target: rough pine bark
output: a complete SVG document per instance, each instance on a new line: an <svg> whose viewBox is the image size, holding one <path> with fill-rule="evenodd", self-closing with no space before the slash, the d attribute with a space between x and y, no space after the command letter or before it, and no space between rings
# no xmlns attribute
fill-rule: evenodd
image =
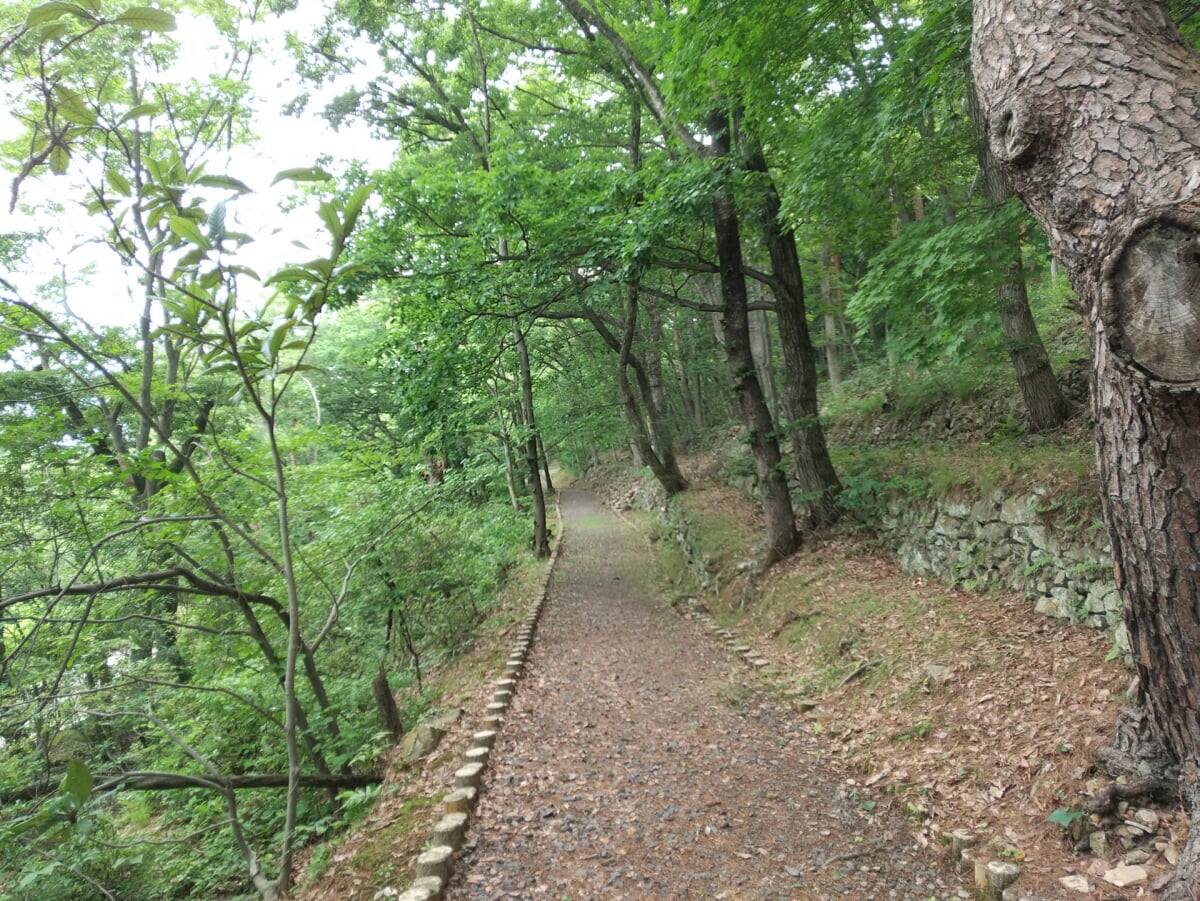
<svg viewBox="0 0 1200 901"><path fill-rule="evenodd" d="M1100 490L1150 733L1177 763L1195 818L1200 756L1200 451L1200 117L1200 61L1158 3L1085 0L975 0L973 68L987 123L989 143L1015 190L1049 234L1053 251L1066 265L1090 329ZM1193 898L1200 881L1200 830L1194 830L1180 861L1177 877L1160 897L1165 901Z"/></svg>

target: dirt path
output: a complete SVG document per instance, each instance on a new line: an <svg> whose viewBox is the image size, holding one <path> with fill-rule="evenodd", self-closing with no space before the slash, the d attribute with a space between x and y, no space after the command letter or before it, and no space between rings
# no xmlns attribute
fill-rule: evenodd
<svg viewBox="0 0 1200 901"><path fill-rule="evenodd" d="M892 812L865 802L824 764L820 738L758 688L749 672L719 644L657 600L653 560L641 537L588 493L569 490L562 495L565 542L529 663L493 753L484 792L474 814L467 843L447 899L552 898L556 901L598 898L857 899L945 900L967 896L960 880L916 847L909 823Z"/></svg>

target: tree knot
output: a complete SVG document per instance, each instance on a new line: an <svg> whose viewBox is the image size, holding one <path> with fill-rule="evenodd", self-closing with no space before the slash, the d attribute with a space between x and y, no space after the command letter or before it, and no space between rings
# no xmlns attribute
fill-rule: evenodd
<svg viewBox="0 0 1200 901"><path fill-rule="evenodd" d="M1044 115L1039 115L1023 96L1015 96L999 102L992 110L989 119L988 137L991 150L998 160L1006 164L1015 166L1028 164L1033 161L1035 148L1049 129Z"/></svg>

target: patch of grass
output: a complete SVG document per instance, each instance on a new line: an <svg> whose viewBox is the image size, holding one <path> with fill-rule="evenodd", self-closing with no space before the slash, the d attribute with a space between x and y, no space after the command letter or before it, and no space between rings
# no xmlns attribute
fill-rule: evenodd
<svg viewBox="0 0 1200 901"><path fill-rule="evenodd" d="M375 833L371 842L360 849L351 861L358 872L371 874L375 883L380 886L390 882L397 872L397 868L405 866L409 857L419 850L427 837L430 821L430 813L441 801L443 794L439 793L431 797L419 796L409 799L399 807L391 821Z"/></svg>
<svg viewBox="0 0 1200 901"><path fill-rule="evenodd" d="M746 549L761 541L761 536L753 527L753 517L747 517L743 511L751 506L734 492L719 488L703 488L683 493L672 500L672 507L687 519L691 527L691 537L697 555L718 562L723 562L745 553Z"/></svg>
<svg viewBox="0 0 1200 901"><path fill-rule="evenodd" d="M841 501L844 507L877 517L890 500L901 497L908 499L939 498L955 493L984 498L999 487L1009 493L1041 489L1044 493L1038 511L1056 525L1082 527L1098 520L1099 512L1093 450L1090 442L1051 438L1023 438L957 448L918 444L849 447L835 446L830 451L845 487Z"/></svg>

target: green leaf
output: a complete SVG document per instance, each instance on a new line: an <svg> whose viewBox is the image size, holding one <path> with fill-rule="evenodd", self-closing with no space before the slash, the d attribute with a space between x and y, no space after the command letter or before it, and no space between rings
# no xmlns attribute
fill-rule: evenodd
<svg viewBox="0 0 1200 901"><path fill-rule="evenodd" d="M40 43L44 43L61 38L68 33L69 28L66 23L59 21L54 21L43 25L39 31L38 38Z"/></svg>
<svg viewBox="0 0 1200 901"><path fill-rule="evenodd" d="M1058 808L1047 817L1048 821L1059 825L1065 829L1070 828L1075 821L1084 815L1082 811L1073 811L1062 808Z"/></svg>
<svg viewBox="0 0 1200 901"><path fill-rule="evenodd" d="M329 202L323 202L319 205L318 213L330 234L335 242L341 241L344 237L343 229L341 220L333 203Z"/></svg>
<svg viewBox="0 0 1200 901"><path fill-rule="evenodd" d="M291 319L284 319L275 323L262 342L262 351L268 362L273 363L277 360L280 350L296 323Z"/></svg>
<svg viewBox="0 0 1200 901"><path fill-rule="evenodd" d="M59 116L74 124L89 126L96 122L96 112L88 106L80 93L58 85L54 89L56 104L56 110Z"/></svg>
<svg viewBox="0 0 1200 901"><path fill-rule="evenodd" d="M228 272L232 275L244 275L260 282L262 281L260 275L252 268L244 265L236 264L228 267Z"/></svg>
<svg viewBox="0 0 1200 901"><path fill-rule="evenodd" d="M123 174L114 169L107 169L105 175L106 181L111 189L121 196L128 197L132 196L132 188L130 184Z"/></svg>
<svg viewBox="0 0 1200 901"><path fill-rule="evenodd" d="M283 269L271 275L264 284L268 286L279 284L304 282L311 283L318 283L321 279L308 269L296 266Z"/></svg>
<svg viewBox="0 0 1200 901"><path fill-rule="evenodd" d="M195 183L204 186L232 190L240 194L252 193L252 189L243 182L235 178L219 175L205 175L196 179Z"/></svg>
<svg viewBox="0 0 1200 901"><path fill-rule="evenodd" d="M26 28L31 30L41 24L59 19L66 14L70 14L85 20L94 21L94 17L87 10L77 3L63 2L59 0L52 1L35 7L28 13L25 24Z"/></svg>
<svg viewBox="0 0 1200 901"><path fill-rule="evenodd" d="M375 192L373 186L365 185L356 189L346 201L343 227L345 235L349 235L353 230L366 200Z"/></svg>
<svg viewBox="0 0 1200 901"><path fill-rule="evenodd" d="M68 168L70 157L70 153L67 147L61 143L57 143L52 149L49 158L49 165L52 173L60 175L65 174Z"/></svg>
<svg viewBox="0 0 1200 901"><path fill-rule="evenodd" d="M209 214L206 219L206 225L211 238L218 241L225 237L226 205L223 200L216 204Z"/></svg>
<svg viewBox="0 0 1200 901"><path fill-rule="evenodd" d="M78 808L82 808L90 798L93 786L92 776L84 761L77 759L72 759L67 766L67 772L60 786L60 791L67 793L75 801Z"/></svg>
<svg viewBox="0 0 1200 901"><path fill-rule="evenodd" d="M283 170L277 173L271 183L273 185L282 181L305 182L324 182L332 180L332 176L323 169L315 168L295 168Z"/></svg>
<svg viewBox="0 0 1200 901"><path fill-rule="evenodd" d="M209 243L200 230L199 225L193 220L183 216L171 215L168 219L168 224L171 231L182 240L206 247Z"/></svg>
<svg viewBox="0 0 1200 901"><path fill-rule="evenodd" d="M135 106L122 115L118 121L118 125L122 125L141 117L155 115L160 111L160 107L155 103L143 103Z"/></svg>
<svg viewBox="0 0 1200 901"><path fill-rule="evenodd" d="M349 263L336 268L332 274L335 280L347 277L370 269L366 264L360 263Z"/></svg>
<svg viewBox="0 0 1200 901"><path fill-rule="evenodd" d="M168 32L176 29L176 19L171 13L151 7L130 7L115 18L111 20L114 24L122 25L143 31L158 32Z"/></svg>
<svg viewBox="0 0 1200 901"><path fill-rule="evenodd" d="M227 359L223 359L215 362L210 365L204 370L206 374L234 373L238 372L238 367L234 361Z"/></svg>

